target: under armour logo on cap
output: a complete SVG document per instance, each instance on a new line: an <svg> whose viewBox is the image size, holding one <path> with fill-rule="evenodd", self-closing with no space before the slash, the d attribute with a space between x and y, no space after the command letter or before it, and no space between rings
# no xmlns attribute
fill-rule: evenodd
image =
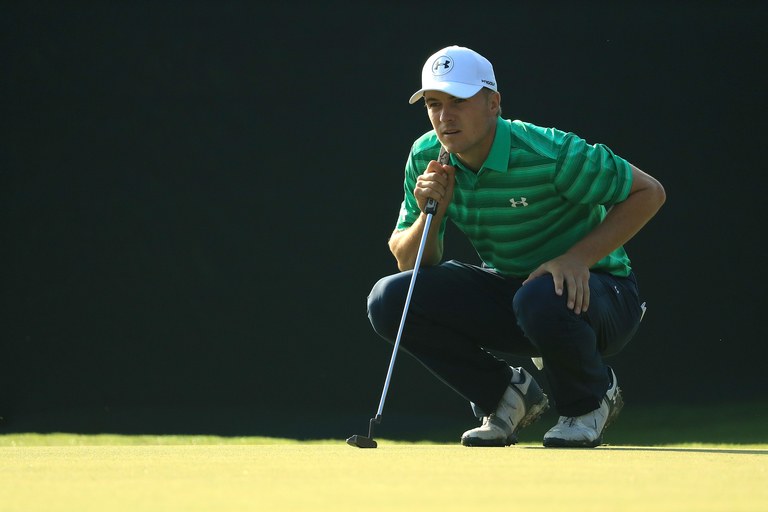
<svg viewBox="0 0 768 512"><path fill-rule="evenodd" d="M432 66L432 74L436 76L444 75L453 69L453 59L444 55L437 58L434 62Z"/></svg>
<svg viewBox="0 0 768 512"><path fill-rule="evenodd" d="M468 98L474 96L484 87L497 92L496 82L492 65L487 59L471 49L454 45L445 48L437 52L428 58L422 69L422 88L412 95L409 102L413 104L424 96L425 91L440 91L458 98Z"/></svg>

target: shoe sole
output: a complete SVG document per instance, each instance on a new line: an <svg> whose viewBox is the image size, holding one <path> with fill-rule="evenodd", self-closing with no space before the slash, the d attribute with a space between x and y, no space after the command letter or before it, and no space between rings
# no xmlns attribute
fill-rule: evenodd
<svg viewBox="0 0 768 512"><path fill-rule="evenodd" d="M517 434L519 430L532 424L548 409L549 405L546 394L542 394L543 398L539 403L532 406L528 414L523 418L510 436L503 440L497 439L485 439L477 437L469 437L461 439L461 445L469 447L504 447L516 444L519 440Z"/></svg>
<svg viewBox="0 0 768 512"><path fill-rule="evenodd" d="M558 438L550 438L544 439L543 444L544 447L564 448L594 448L602 444L602 435L593 441L577 441Z"/></svg>
<svg viewBox="0 0 768 512"><path fill-rule="evenodd" d="M512 436L503 441L503 442L497 439L465 438L461 439L461 444L466 447L504 447L516 444L518 440L516 436Z"/></svg>

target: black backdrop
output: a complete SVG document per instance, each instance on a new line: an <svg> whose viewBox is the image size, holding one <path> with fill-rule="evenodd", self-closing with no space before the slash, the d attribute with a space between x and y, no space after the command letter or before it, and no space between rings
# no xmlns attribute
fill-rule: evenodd
<svg viewBox="0 0 768 512"><path fill-rule="evenodd" d="M401 199L402 169L410 142L430 127L422 107L407 105L426 56L449 43L472 47L494 62L505 116L576 132L591 142L602 142L663 181L669 197L661 213L627 246L650 310L636 339L613 362L628 397L637 404L764 399L765 295L762 241L765 231L763 118L766 111L766 9L758 2L686 2L621 5L617 2L553 2L538 6L507 2L172 2L32 2L3 2L0 10L2 131L1 173L2 269L0 404L4 431L37 430L283 434L307 437L349 434L375 411L391 351L368 327L364 300L374 280L397 269L385 246ZM387 407L391 423L469 418L469 408L407 356L399 357ZM472 249L451 230L446 255L476 262Z"/></svg>

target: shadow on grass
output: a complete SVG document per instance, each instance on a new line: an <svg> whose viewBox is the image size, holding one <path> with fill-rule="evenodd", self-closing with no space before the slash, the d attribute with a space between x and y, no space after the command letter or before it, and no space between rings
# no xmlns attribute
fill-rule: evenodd
<svg viewBox="0 0 768 512"><path fill-rule="evenodd" d="M649 452L705 453L720 454L755 455L768 455L768 449L753 449L747 448L743 449L725 448L679 447L640 447L620 446L602 445L594 450L605 451L603 450L616 451ZM547 451L556 450L586 451L590 451L593 449L577 448L546 448L542 446L522 446L518 449L547 450Z"/></svg>

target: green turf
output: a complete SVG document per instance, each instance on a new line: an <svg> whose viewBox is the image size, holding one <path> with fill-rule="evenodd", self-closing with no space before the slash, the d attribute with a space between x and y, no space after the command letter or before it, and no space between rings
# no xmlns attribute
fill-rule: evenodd
<svg viewBox="0 0 768 512"><path fill-rule="evenodd" d="M137 436L109 434L33 433L0 435L0 447L89 447L110 446L114 447L129 446L263 446L267 445L294 446L345 446L345 439L328 439L298 440L294 439L256 436L252 437L247 436L241 437L182 435L141 435ZM605 446L635 446L649 449L674 447L728 449L747 449L768 450L768 443L741 442L737 443L713 443L692 441L683 443L663 443L628 445L624 443L606 443ZM378 438L377 443L386 446L445 446L458 445L458 443L448 443L425 440L418 441ZM518 442L519 447L539 447L541 442Z"/></svg>
<svg viewBox="0 0 768 512"><path fill-rule="evenodd" d="M324 439L302 440L284 438L253 436L233 437L204 435L136 435L50 433L19 433L0 435L0 447L80 447L95 446L245 446L278 445L288 446L297 445L309 446L318 445L345 445L345 439ZM428 445L445 444L432 441L410 441L387 439L377 440L391 446L400 445Z"/></svg>
<svg viewBox="0 0 768 512"><path fill-rule="evenodd" d="M179 435L140 435L136 436L109 434L80 434L58 433L49 434L27 433L13 434L0 435L0 446L13 447L54 446L140 446L153 445L157 446L202 445L251 445L274 444L297 444L301 441L290 439L266 437L235 437L213 436ZM312 443L321 444L325 442L317 440Z"/></svg>
<svg viewBox="0 0 768 512"><path fill-rule="evenodd" d="M258 436L71 434L10 433L0 436L0 512L176 511L333 511L464 511L489 506L515 510L587 512L648 512L766 512L768 503L768 406L753 403L700 406L627 406L605 437L607 445L592 450L545 449L540 438L557 418L553 411L521 433L521 444L504 449L469 449L457 444L461 429L471 425L429 420L414 425L393 412L379 428L378 450L362 450L345 445L344 438L360 425L351 425L336 439L300 440ZM412 430L406 439L388 440L387 435L398 422Z"/></svg>
<svg viewBox="0 0 768 512"><path fill-rule="evenodd" d="M529 445L492 449L474 449L448 445L381 442L377 450L363 450L347 446L341 440L311 443L259 438L166 437L84 436L58 434L54 435L12 435L5 438L30 444L0 446L0 508L3 512L176 511L269 511L356 512L413 510L443 512L495 508L544 511L701 512L763 512L768 509L768 488L765 484L768 455L768 445L750 447L686 446L654 447L614 446L580 450L550 449Z"/></svg>

